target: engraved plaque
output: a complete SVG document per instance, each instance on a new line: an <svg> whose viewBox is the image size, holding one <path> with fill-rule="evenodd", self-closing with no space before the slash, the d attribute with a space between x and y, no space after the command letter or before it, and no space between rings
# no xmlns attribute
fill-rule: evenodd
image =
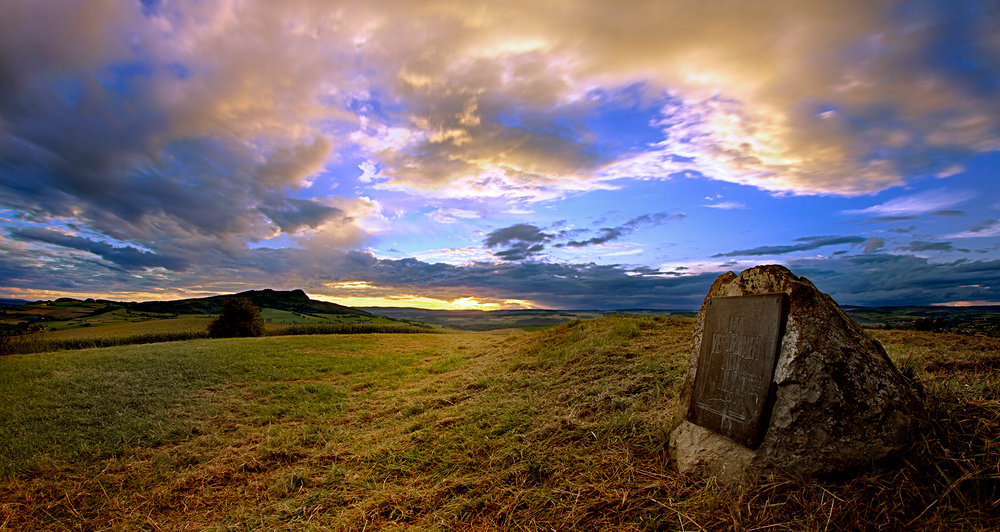
<svg viewBox="0 0 1000 532"><path fill-rule="evenodd" d="M780 339L783 333L786 310L784 293L747 296L710 298L706 306L705 322L697 371L689 410L687 416L691 422L719 433L734 441L751 448L757 448L769 422L769 397Z"/></svg>

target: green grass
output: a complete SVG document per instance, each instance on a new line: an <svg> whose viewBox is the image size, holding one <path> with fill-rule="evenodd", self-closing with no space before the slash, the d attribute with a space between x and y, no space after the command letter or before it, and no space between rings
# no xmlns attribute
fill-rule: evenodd
<svg viewBox="0 0 1000 532"><path fill-rule="evenodd" d="M315 337L206 340L52 353L10 357L0 360L0 410L4 437L0 444L0 474L19 473L39 468L38 459L72 459L113 454L132 444L148 445L166 442L195 418L207 416L216 405L197 399L199 395L222 386L232 388L249 388L253 394L272 394L277 388L271 383L326 378L333 376L372 373L387 374L415 360L413 356L358 355L377 346L374 338L348 337ZM177 409L195 408L178 417Z"/></svg>
<svg viewBox="0 0 1000 532"><path fill-rule="evenodd" d="M0 488L0 530L674 530L991 530L1000 527L999 472L1000 408L997 403L999 341L893 331L878 332L897 364L906 360L926 391L930 427L898 463L872 468L840 480L765 479L751 486L726 486L677 474L666 458L667 433L690 346L691 320L644 317L616 317L568 323L536 333L302 336L193 341L7 357L0 360L0 463L5 476Z"/></svg>

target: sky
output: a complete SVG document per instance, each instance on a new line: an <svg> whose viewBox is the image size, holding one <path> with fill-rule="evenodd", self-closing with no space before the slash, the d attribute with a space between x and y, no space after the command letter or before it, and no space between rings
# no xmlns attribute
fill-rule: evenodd
<svg viewBox="0 0 1000 532"><path fill-rule="evenodd" d="M417 306L429 308L696 309L716 276L762 264L783 264L847 306L1000 304L1000 4L991 0L842 0L835 2L760 0L281 0L5 0L0 3L0 297L34 300L64 297L135 300L192 298L255 289L303 289L313 298L354 306Z"/></svg>

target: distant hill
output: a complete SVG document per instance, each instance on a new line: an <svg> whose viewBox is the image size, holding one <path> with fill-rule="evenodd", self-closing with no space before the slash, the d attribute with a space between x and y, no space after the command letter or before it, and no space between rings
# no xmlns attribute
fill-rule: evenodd
<svg viewBox="0 0 1000 532"><path fill-rule="evenodd" d="M364 311L332 303L312 300L301 290L281 291L267 289L256 291L247 291L236 294L168 301L126 302L106 300L59 298L54 301L23 302L17 305L0 306L0 332L11 329L30 330L45 330L50 327L62 329L94 326L117 322L130 322L185 317L213 317L219 314L226 299L235 298L245 298L261 308L265 315L279 313L275 323L287 324L324 322L332 319L339 322L382 320L392 318L381 318Z"/></svg>
<svg viewBox="0 0 1000 532"><path fill-rule="evenodd" d="M30 302L26 300L13 299L0 298L0 306L16 306L25 304Z"/></svg>
<svg viewBox="0 0 1000 532"><path fill-rule="evenodd" d="M864 327L895 329L912 329L972 335L1000 336L1000 306L971 306L967 307L921 306L864 307L854 306L843 306L844 311L854 320Z"/></svg>
<svg viewBox="0 0 1000 532"><path fill-rule="evenodd" d="M698 310L664 310L630 309L608 311L596 310L496 310L492 311L470 310L437 310L395 307L366 307L362 310L397 319L433 324L450 329L474 331L481 331L512 328L532 328L552 326L576 319L590 319L616 314L696 318ZM866 328L913 329L976 335L1000 336L1000 306L958 307L928 306L872 307L842 306L848 316Z"/></svg>
<svg viewBox="0 0 1000 532"><path fill-rule="evenodd" d="M599 310L557 310L535 309L505 310L438 310L404 307L363 307L364 310L383 316L406 321L428 323L455 330L476 331L483 331L514 328L530 329L553 326L577 319L592 319L618 314L673 317L697 317L697 310L654 310L636 309L603 311Z"/></svg>
<svg viewBox="0 0 1000 532"><path fill-rule="evenodd" d="M152 301L126 304L128 308L134 312L177 314L217 314L221 311L223 303L226 299L239 298L247 299L262 309L267 308L309 314L329 314L374 317L369 312L337 304L309 299L303 290L281 291L267 289L263 290L248 291L230 295L225 295L170 301Z"/></svg>

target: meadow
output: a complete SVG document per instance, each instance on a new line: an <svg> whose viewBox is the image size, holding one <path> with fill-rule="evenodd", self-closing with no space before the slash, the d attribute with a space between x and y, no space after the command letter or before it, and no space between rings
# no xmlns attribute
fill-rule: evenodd
<svg viewBox="0 0 1000 532"><path fill-rule="evenodd" d="M926 332L873 331L900 368L922 386L927 408L926 428L903 457L838 479L773 478L738 487L677 474L667 459L667 433L690 346L692 319L617 316L571 322L535 333L511 330L478 333L317 335L195 340L0 357L0 530L997 530L1000 522L1000 340Z"/></svg>

